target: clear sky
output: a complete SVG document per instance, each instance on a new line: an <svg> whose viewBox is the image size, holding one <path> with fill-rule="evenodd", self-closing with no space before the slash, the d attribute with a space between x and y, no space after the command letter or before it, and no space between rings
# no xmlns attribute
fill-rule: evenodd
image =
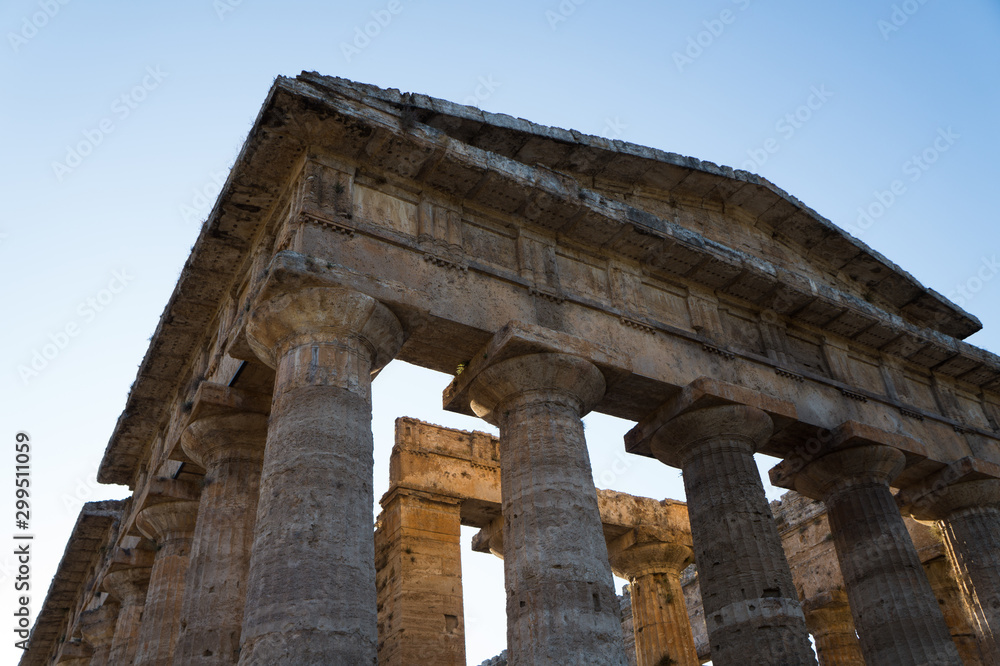
<svg viewBox="0 0 1000 666"><path fill-rule="evenodd" d="M472 104L542 123L622 139L762 174L980 318L986 328L970 342L1000 352L1000 238L994 201L1000 149L1000 2L919 0L628 2L585 0L486 3L385 0L346 1L178 0L169 3L66 0L7 0L0 8L0 56L4 101L0 108L0 230L4 362L0 368L1 437L9 442L0 455L0 515L7 518L0 540L13 544L13 437L26 430L33 443L32 530L36 536L30 608L37 613L82 501L123 497L124 488L98 487L93 477L148 342L194 240L275 76L309 70ZM396 362L375 383L376 496L385 490L393 419L401 414L473 430L487 424L441 412L439 395L449 378ZM621 435L631 424L590 415L587 434L598 485L655 497L684 497L678 473L649 460L623 458ZM502 562L465 550L468 661L475 665L504 647ZM0 555L0 608L9 623L14 599L11 556ZM0 644L0 662L18 657L9 630Z"/></svg>

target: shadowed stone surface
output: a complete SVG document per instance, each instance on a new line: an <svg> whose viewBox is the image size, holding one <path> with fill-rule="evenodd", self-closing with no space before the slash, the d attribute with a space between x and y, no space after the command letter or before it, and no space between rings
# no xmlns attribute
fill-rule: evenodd
<svg viewBox="0 0 1000 666"><path fill-rule="evenodd" d="M261 468L267 431L267 418L264 414L230 413L199 419L189 426L183 437L183 446L186 454L206 469L186 579L186 589L180 617L180 630L174 663L179 666L235 664L238 659L249 563L260 483Z"/></svg>

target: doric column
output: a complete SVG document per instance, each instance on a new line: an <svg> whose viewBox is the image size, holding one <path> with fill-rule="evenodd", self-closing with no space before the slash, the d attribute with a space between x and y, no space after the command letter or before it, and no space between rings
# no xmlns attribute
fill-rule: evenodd
<svg viewBox="0 0 1000 666"><path fill-rule="evenodd" d="M136 665L169 666L173 661L173 652L180 626L179 618L198 503L190 500L179 500L153 504L141 510L136 517L136 528L157 545L155 558L150 577L142 618L135 661Z"/></svg>
<svg viewBox="0 0 1000 666"><path fill-rule="evenodd" d="M536 353L501 360L480 371L471 385L471 405L476 414L499 426L505 581L507 592L508 648L512 664L558 664L625 665L618 610L581 418L596 405L606 391L603 376L595 366L579 357L556 353Z"/></svg>
<svg viewBox="0 0 1000 666"><path fill-rule="evenodd" d="M115 629L107 664L115 666L133 664L136 653L141 619L151 572L150 567L133 567L111 571L104 576L103 586L118 603L120 607L117 615Z"/></svg>
<svg viewBox="0 0 1000 666"><path fill-rule="evenodd" d="M379 666L405 666L422 663L438 666L465 666L465 651L460 532L461 524L461 500L398 488L384 497L375 535L379 630Z"/></svg>
<svg viewBox="0 0 1000 666"><path fill-rule="evenodd" d="M901 492L899 501L915 519L927 521L937 521L943 535L947 555L960 588L985 664L1000 664L1000 479L987 477L979 471L979 467L989 467L988 473L997 473L996 467L971 459L963 459L944 469L919 487Z"/></svg>
<svg viewBox="0 0 1000 666"><path fill-rule="evenodd" d="M662 424L651 437L650 449L664 463L682 469L700 585L714 663L720 666L748 663L789 664L816 664L804 619L778 532L773 519L753 455L772 435L772 420L763 410L746 405L730 404L688 410Z"/></svg>
<svg viewBox="0 0 1000 666"><path fill-rule="evenodd" d="M978 644L978 638L971 624L961 590L954 576L952 567L946 555L929 560L924 560L923 567L961 660L965 664L982 664L984 660Z"/></svg>
<svg viewBox="0 0 1000 666"><path fill-rule="evenodd" d="M958 654L893 496L889 484L905 467L905 456L899 449L851 434L851 429L842 428L835 432L831 451L804 465L794 478L795 489L808 496L820 499L827 505L829 523L863 654L868 664L960 664Z"/></svg>
<svg viewBox="0 0 1000 666"><path fill-rule="evenodd" d="M119 604L110 599L106 599L101 607L82 612L78 620L78 626L85 641L92 647L93 651L90 662L91 666L108 666L109 658L117 618L119 611Z"/></svg>
<svg viewBox="0 0 1000 666"><path fill-rule="evenodd" d="M856 633L851 610L844 592L839 592L806 601L803 605L807 626L815 641L815 649L820 666L854 666L865 663Z"/></svg>
<svg viewBox="0 0 1000 666"><path fill-rule="evenodd" d="M629 581L637 661L637 666L658 666L662 664L673 664L679 666L699 666L697 654L679 575L694 559L691 545L663 541L641 530L633 530L609 544L609 559L613 572Z"/></svg>
<svg viewBox="0 0 1000 666"><path fill-rule="evenodd" d="M264 459L242 634L240 664L374 664L376 659L377 629L373 527L373 444L371 428L371 374L393 359L405 338L399 321L384 305L361 293L334 287L308 287L283 293L276 284L251 313L246 335L256 354L277 371Z"/></svg>
<svg viewBox="0 0 1000 666"><path fill-rule="evenodd" d="M176 646L174 663L178 666L235 664L238 658L252 540L259 492L261 470L268 420L264 414L246 413L230 413L209 416L194 421L182 435L182 445L186 454L206 470L198 510L181 612L181 631Z"/></svg>

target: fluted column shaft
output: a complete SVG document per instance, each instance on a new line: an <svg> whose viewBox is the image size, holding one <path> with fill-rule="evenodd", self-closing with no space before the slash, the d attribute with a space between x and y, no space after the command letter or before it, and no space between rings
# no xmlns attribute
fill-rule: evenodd
<svg viewBox="0 0 1000 666"><path fill-rule="evenodd" d="M117 617L119 610L119 604L107 598L101 607L82 612L78 621L78 625L83 638L93 649L90 662L91 666L108 666Z"/></svg>
<svg viewBox="0 0 1000 666"><path fill-rule="evenodd" d="M923 567L956 647L963 664L983 664L983 657L964 602L963 594L956 580L948 557L938 557L923 563Z"/></svg>
<svg viewBox="0 0 1000 666"><path fill-rule="evenodd" d="M908 508L913 517L919 520L936 520L942 532L947 555L962 593L963 600L985 664L992 666L1000 664L1000 479L985 478L977 480L967 480L933 487Z"/></svg>
<svg viewBox="0 0 1000 666"><path fill-rule="evenodd" d="M135 664L145 666L171 666L174 648L179 631L179 615L185 587L185 580L198 504L193 501L169 501L144 508L137 516L136 525L143 534L154 541L158 548L152 569L139 633Z"/></svg>
<svg viewBox="0 0 1000 666"><path fill-rule="evenodd" d="M655 433L651 446L653 453L662 461L682 469L700 585L710 640L712 659L717 666L752 663L785 664L816 664L802 612L782 545L753 456L755 449L770 437L773 425L765 412L742 404L695 409L672 419Z"/></svg>
<svg viewBox="0 0 1000 666"><path fill-rule="evenodd" d="M622 550L609 549L610 560L614 572L626 578L629 582L635 639L637 666L659 666L665 663L677 666L698 666L699 662L679 575L693 559L693 552L689 546L659 542L638 543Z"/></svg>
<svg viewBox="0 0 1000 666"><path fill-rule="evenodd" d="M606 386L599 369L583 359L567 355L538 353L510 358L484 369L473 385L473 410L500 427L501 494L503 517L505 582L507 591L508 647L511 664L625 665L618 610L581 418L603 395Z"/></svg>
<svg viewBox="0 0 1000 666"><path fill-rule="evenodd" d="M1000 509L996 506L972 507L952 513L941 525L949 558L969 609L969 614L986 664L1000 664Z"/></svg>
<svg viewBox="0 0 1000 666"><path fill-rule="evenodd" d="M109 653L108 664L114 666L128 666L134 663L138 642L138 636L146 595L146 591L151 573L149 568L135 567L110 572L105 575L103 585L118 602L119 606L114 633Z"/></svg>
<svg viewBox="0 0 1000 666"><path fill-rule="evenodd" d="M276 369L275 389L264 457L242 635L240 664L279 665L337 664L368 665L376 663L377 627L373 530L373 444L371 428L371 373L393 358L404 337L399 322L386 307L364 294L336 288L316 287L276 295L255 308L248 326L248 339L257 354Z"/></svg>
<svg viewBox="0 0 1000 666"><path fill-rule="evenodd" d="M805 608L805 615L808 628L814 639L816 653L820 666L855 666L865 663L855 629L850 607L845 602L816 608Z"/></svg>
<svg viewBox="0 0 1000 666"><path fill-rule="evenodd" d="M268 420L263 414L235 413L208 417L192 423L183 435L182 444L187 455L207 470L200 499L181 613L181 630L175 651L174 662L175 666L201 666L234 664L238 659L252 540L258 500L262 462Z"/></svg>
<svg viewBox="0 0 1000 666"><path fill-rule="evenodd" d="M888 483L904 468L905 460L900 450L880 445L865 445L835 451L807 464L799 474L796 484L811 496L821 496L828 509L828 518L856 628L866 662L872 664L961 664L958 654Z"/></svg>

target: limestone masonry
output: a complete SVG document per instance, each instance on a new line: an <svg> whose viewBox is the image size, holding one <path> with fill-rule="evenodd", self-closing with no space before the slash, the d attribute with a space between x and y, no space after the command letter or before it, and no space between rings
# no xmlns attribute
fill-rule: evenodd
<svg viewBox="0 0 1000 666"><path fill-rule="evenodd" d="M473 549L504 558L508 649L496 662L523 665L795 665L1000 664L1000 358L961 341L981 327L977 320L765 179L678 155L537 124L431 98L307 73L276 80L169 300L101 463L99 481L130 486L130 499L85 505L21 661L22 665L465 665L460 526L479 527ZM501 436L447 429L407 418L397 419L389 486L373 525L372 383L394 358L450 374L443 407L497 425ZM682 471L686 503L595 489L581 418L591 410L634 421L622 445L629 454ZM772 483L793 491L769 506L753 458L758 451L783 460L770 471ZM612 573L630 581L627 604L615 596Z"/></svg>

